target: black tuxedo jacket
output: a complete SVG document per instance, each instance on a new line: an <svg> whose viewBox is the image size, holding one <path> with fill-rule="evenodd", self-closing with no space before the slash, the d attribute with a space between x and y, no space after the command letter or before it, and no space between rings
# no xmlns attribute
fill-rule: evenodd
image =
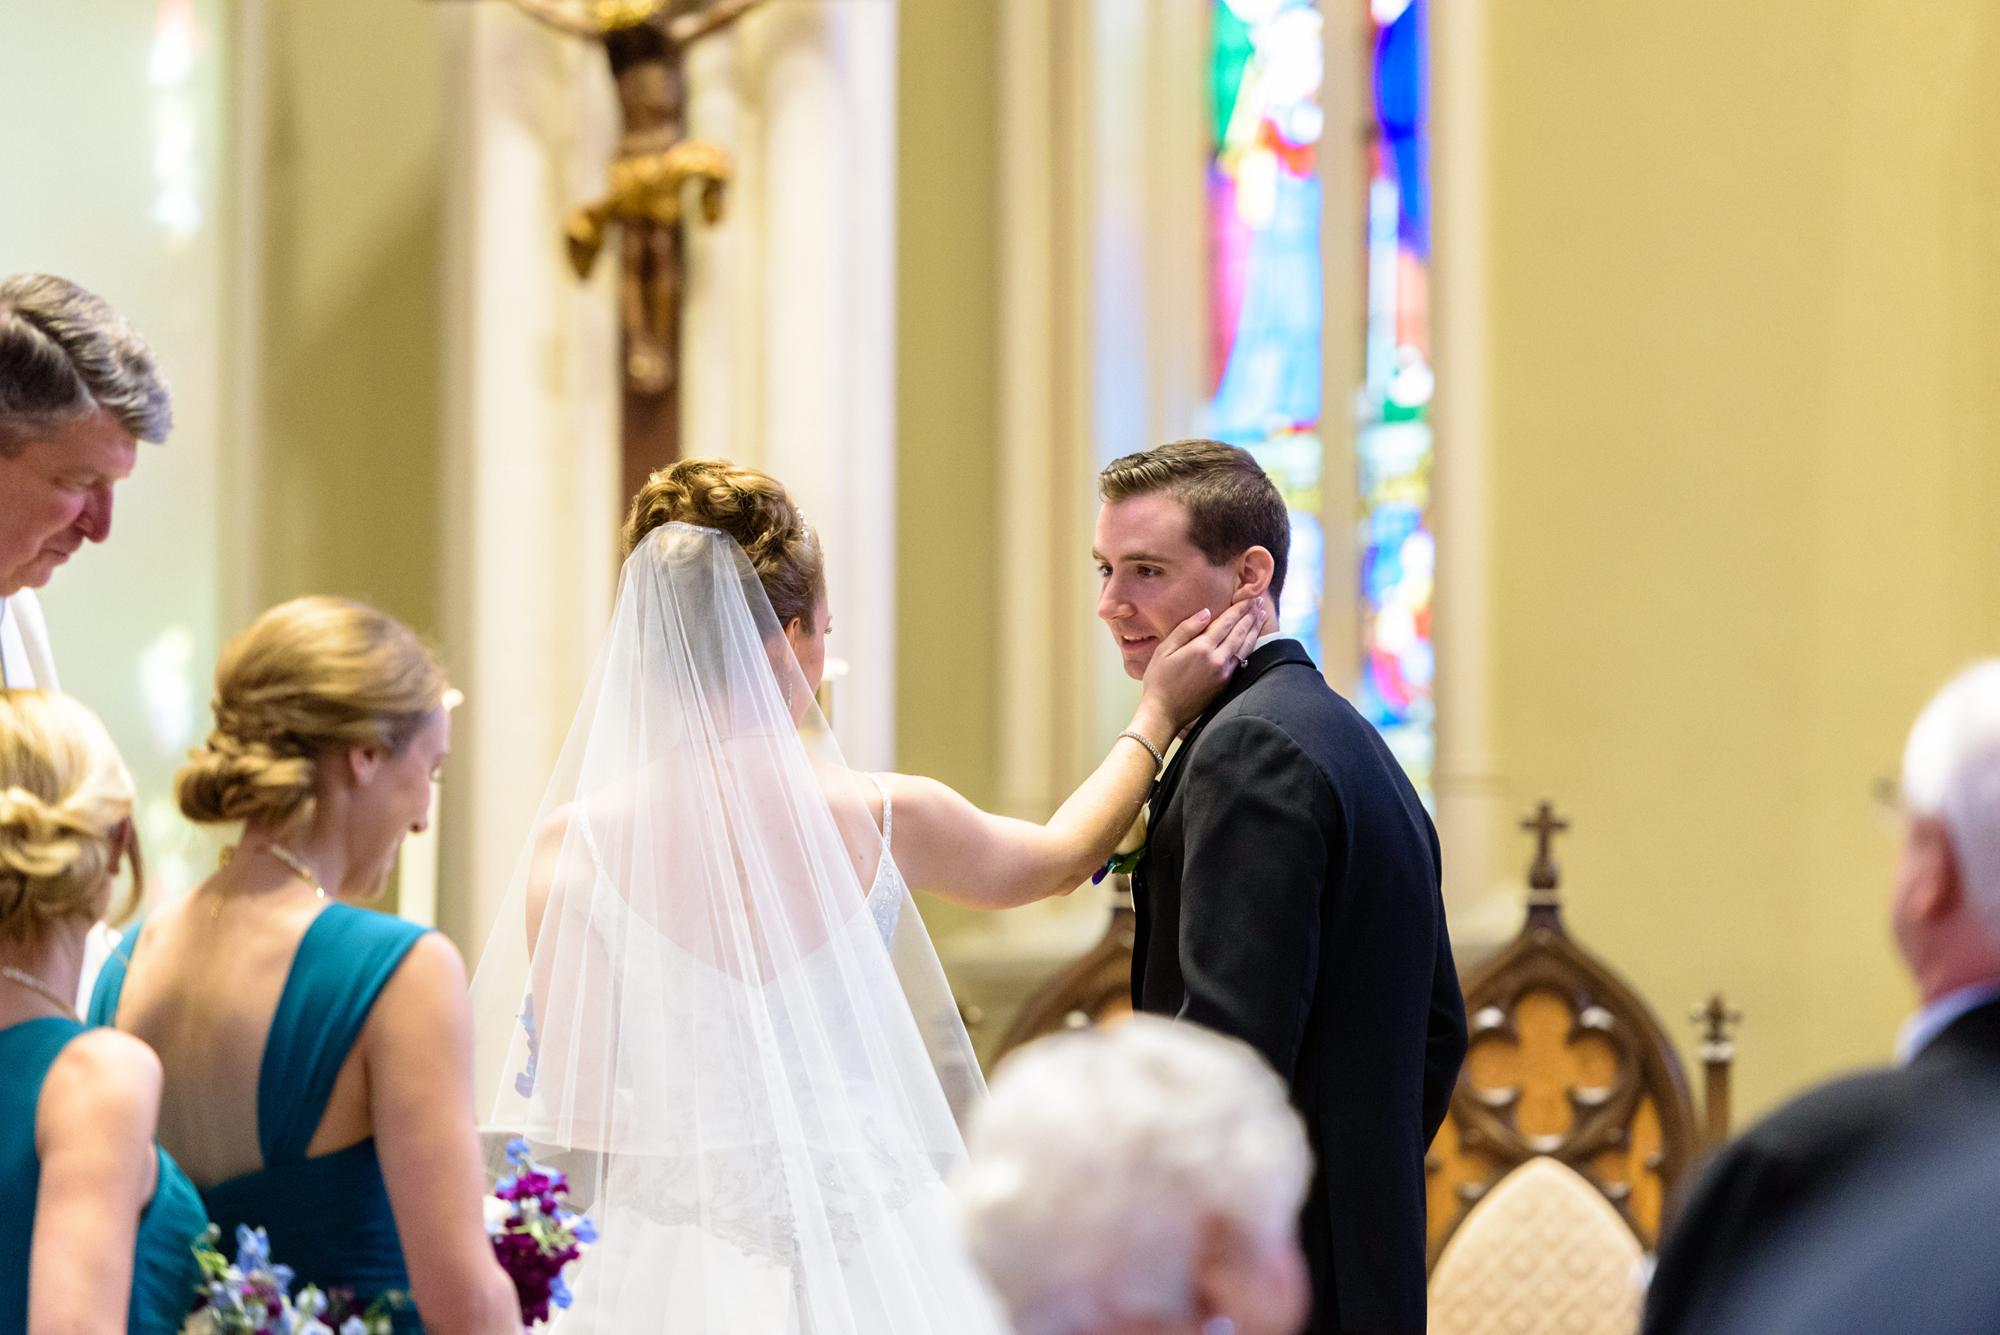
<svg viewBox="0 0 2000 1335"><path fill-rule="evenodd" d="M1191 1020L1253 1044L1288 1083L1316 1156L1316 1171L1300 1226L1315 1291L1312 1331L1418 1335L1426 1329L1424 1155L1447 1106L1467 1044L1463 1005L1446 933L1436 832L1410 782L1373 727L1328 686L1299 641L1287 637L1257 649L1185 739L1154 793L1147 848L1135 874L1134 1007Z"/></svg>
<svg viewBox="0 0 2000 1335"><path fill-rule="evenodd" d="M1804 1095L1761 1122L1728 1147L1702 1175L1663 1244L1646 1302L1645 1335L1676 1335L1712 1329L1739 1289L1798 1223L1816 1216L1871 1164L1926 1138L1967 1103L1988 1101L1995 1125L2000 1127L2000 1000L1968 1011L1925 1046L1904 1069L1871 1072L1841 1080Z"/></svg>

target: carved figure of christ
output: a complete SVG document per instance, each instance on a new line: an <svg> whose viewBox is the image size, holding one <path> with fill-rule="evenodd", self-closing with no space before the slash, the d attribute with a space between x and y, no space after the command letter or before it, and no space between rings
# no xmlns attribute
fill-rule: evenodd
<svg viewBox="0 0 2000 1335"><path fill-rule="evenodd" d="M605 226L615 221L620 231L623 412L623 496L635 495L651 472L674 461L679 452L679 362L684 253L679 195L684 180L703 180L703 210L711 222L720 218L727 161L717 148L691 143L685 133L685 56L690 45L739 21L763 0L714 0L704 5L675 0L599 0L587 7L555 0L511 0L522 11L556 29L604 45L616 85L624 124L608 197L574 216L568 228L571 258L581 277L590 271Z"/></svg>

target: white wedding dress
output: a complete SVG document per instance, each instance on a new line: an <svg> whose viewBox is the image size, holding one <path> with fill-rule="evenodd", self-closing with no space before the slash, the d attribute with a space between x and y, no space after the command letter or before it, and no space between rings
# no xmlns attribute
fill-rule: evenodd
<svg viewBox="0 0 2000 1335"><path fill-rule="evenodd" d="M479 1088L491 1131L525 1135L539 1159L568 1171L602 1238L572 1272L576 1301L555 1320L559 1331L651 1335L996 1335L1002 1328L959 1240L945 1179L964 1155L956 1119L983 1091L957 1012L892 856L893 810L884 789L879 833L817 712L786 707L808 696L745 558L724 534L672 524L649 536L622 574L617 614L537 827L474 983Z"/></svg>

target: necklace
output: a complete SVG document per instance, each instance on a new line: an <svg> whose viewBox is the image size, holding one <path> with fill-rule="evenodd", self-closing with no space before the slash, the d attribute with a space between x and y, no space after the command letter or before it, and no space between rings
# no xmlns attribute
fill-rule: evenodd
<svg viewBox="0 0 2000 1335"><path fill-rule="evenodd" d="M274 842L266 850L283 863L298 877L313 889L320 900L327 898L327 892L304 863L281 845ZM237 846L231 845L222 850L220 859L221 865L228 866L237 851ZM224 901L219 892L209 914L211 921L219 917Z"/></svg>
<svg viewBox="0 0 2000 1335"><path fill-rule="evenodd" d="M313 888L318 898L324 900L327 896L327 892L304 863L282 845L274 842L268 846L268 851L289 868L302 880Z"/></svg>
<svg viewBox="0 0 2000 1335"><path fill-rule="evenodd" d="M11 966L0 966L0 976L37 993L59 1009L65 1017L73 1021L79 1021L74 1007L53 988L36 976Z"/></svg>

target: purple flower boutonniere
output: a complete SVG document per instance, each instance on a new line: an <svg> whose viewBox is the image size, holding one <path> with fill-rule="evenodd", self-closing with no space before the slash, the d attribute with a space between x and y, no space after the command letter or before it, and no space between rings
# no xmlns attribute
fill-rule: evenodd
<svg viewBox="0 0 2000 1335"><path fill-rule="evenodd" d="M1129 875L1135 870L1145 853L1148 829L1148 810L1142 806L1140 813L1112 856L1092 877L1092 884L1101 883L1107 875Z"/></svg>

